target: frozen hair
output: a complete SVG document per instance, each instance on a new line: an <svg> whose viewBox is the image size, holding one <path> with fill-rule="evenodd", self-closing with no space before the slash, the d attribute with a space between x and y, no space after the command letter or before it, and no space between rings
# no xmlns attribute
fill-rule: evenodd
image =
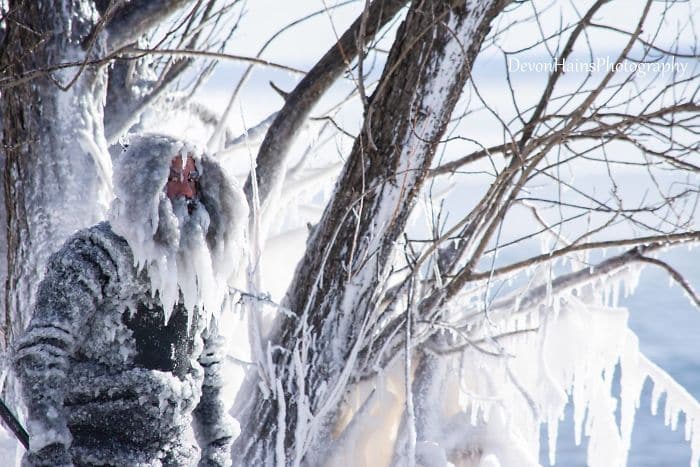
<svg viewBox="0 0 700 467"><path fill-rule="evenodd" d="M126 149L115 159L113 178L115 197L110 210L110 221L113 231L127 240L133 252L135 265L147 269L153 292L159 292L167 316L182 291L187 307L208 305L209 311L222 301L228 285L233 278L241 251L248 212L245 196L235 180L227 176L219 164L194 146L169 136L154 134L145 134L132 137ZM198 182L198 198L205 212L199 212L197 221L201 224L210 263L204 268L201 258L195 258L196 264L182 264L187 260L177 253L180 243L179 219L165 193L172 159L178 155L182 157L193 156L200 176ZM195 269L188 281L183 275L183 269ZM210 279L216 281L216 292L211 291ZM195 291L184 283L196 283ZM202 275L208 267L211 274Z"/></svg>

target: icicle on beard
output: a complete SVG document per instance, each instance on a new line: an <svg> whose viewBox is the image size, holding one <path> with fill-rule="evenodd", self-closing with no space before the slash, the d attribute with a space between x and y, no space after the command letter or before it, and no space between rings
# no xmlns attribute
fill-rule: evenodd
<svg viewBox="0 0 700 467"><path fill-rule="evenodd" d="M187 200L183 197L172 200L162 195L158 208L158 227L152 239L162 253L158 258L148 262L147 270L153 293L158 292L167 323L175 305L182 299L184 305L188 312L188 330L191 326L192 318L196 306L203 315L208 324L213 313L216 317L220 311L225 291L225 279L216 277L213 268L214 258L205 237L209 228L210 217L204 205L196 200Z"/></svg>

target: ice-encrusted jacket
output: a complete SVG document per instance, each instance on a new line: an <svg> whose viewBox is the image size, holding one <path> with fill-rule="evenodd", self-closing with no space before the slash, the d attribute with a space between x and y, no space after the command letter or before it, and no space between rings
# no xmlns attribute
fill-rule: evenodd
<svg viewBox="0 0 700 467"><path fill-rule="evenodd" d="M229 465L233 426L221 400L223 359L225 350L215 322L196 309L190 316L181 302L176 304L167 323L158 293L154 293L146 268L136 267L133 251L126 239L115 233L107 221L75 234L50 258L44 278L39 287L33 316L26 331L15 346L14 365L28 411L28 430L30 434L30 451L23 463L31 465L108 465L125 466L178 465ZM173 140L160 140L160 158L168 161L172 156ZM132 151L154 150L151 141L141 140ZM220 221L214 218L211 229L222 228L214 223Z"/></svg>

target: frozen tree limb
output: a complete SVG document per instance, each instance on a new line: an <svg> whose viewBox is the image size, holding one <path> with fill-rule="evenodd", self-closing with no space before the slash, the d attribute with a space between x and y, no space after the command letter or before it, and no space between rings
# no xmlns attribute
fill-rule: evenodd
<svg viewBox="0 0 700 467"><path fill-rule="evenodd" d="M126 45L112 52L117 58L109 69L109 84L107 93L105 117L105 131L108 142L112 144L136 122L146 108L150 106L169 89L184 73L192 68L198 57L212 60L203 69L198 71L197 81L190 93L203 82L220 59L238 59L245 60L247 58L210 50L205 32L211 23L217 24L239 0L235 0L222 8L216 9L217 0L210 0L205 3L198 1L186 19L186 24L182 22L166 35L166 38L177 33L180 39L176 50L163 45L164 39L154 48L145 48L134 45ZM168 57L167 61L159 66L156 60L162 57ZM188 99L181 98L181 106L186 106ZM237 28L237 23L231 27L231 33ZM225 39L220 47L223 47L228 39ZM205 46L208 50L196 50Z"/></svg>
<svg viewBox="0 0 700 467"><path fill-rule="evenodd" d="M665 240L659 239L636 246L623 253L607 259L599 263L552 279L551 284L544 284L524 290L519 290L512 294L496 301L489 308L488 315L481 311L477 311L464 317L460 322L463 327L488 319L499 319L500 316L533 309L550 297L555 297L569 290L593 283L596 279L614 274L635 263L646 262L649 258L645 254L688 243L697 242L697 232ZM366 377L375 373L377 368L384 368L398 355L405 344L403 335L399 331L404 325L404 316L396 318L362 350L363 359L362 374ZM415 345L430 341L442 328L434 325L431 321L426 321L427 328ZM440 312L433 309L434 302L428 299L421 304L420 317L434 316ZM467 346L472 346L477 342L467 342ZM482 276L479 280L484 281L487 276ZM680 279L689 286L681 275ZM685 291L689 291L682 285Z"/></svg>
<svg viewBox="0 0 700 467"><path fill-rule="evenodd" d="M289 95L267 133L256 158L259 193L261 206L265 205L269 195L278 187L286 170L287 157L290 147L314 105L325 92L347 68L358 52L357 35L362 23L361 16L350 27L335 44L307 74ZM406 0L375 0L369 7L369 19L365 28L365 43L369 42L380 29L392 19L395 15L407 2ZM251 182L250 177L245 186L245 191L250 200L251 194Z"/></svg>
<svg viewBox="0 0 700 467"><path fill-rule="evenodd" d="M643 256L640 257L640 261L649 263L660 267L666 271L670 275L672 279L682 287L688 296L692 304L693 304L700 309L700 297L683 275L677 270L664 261L654 258Z"/></svg>
<svg viewBox="0 0 700 467"><path fill-rule="evenodd" d="M312 18L322 14L327 14L331 9L341 7L353 3L355 0L347 0L332 6L324 5L324 8L311 13L299 19L293 21L275 32L262 46L258 51L255 58L260 59L269 46L284 33L305 22ZM222 124L228 119L239 92L250 76L253 69L253 65L249 65L237 83L233 91L226 107L222 115ZM210 150L216 151L220 139L223 126L219 125L214 131L211 136L208 145ZM285 101L287 93L285 93Z"/></svg>
<svg viewBox="0 0 700 467"><path fill-rule="evenodd" d="M114 14L112 19L106 27L108 33L107 50L113 51L133 42L174 13L192 2L192 0L132 0L121 5Z"/></svg>
<svg viewBox="0 0 700 467"><path fill-rule="evenodd" d="M273 113L251 128L250 128L243 134L233 137L227 134L223 150L220 153L224 153L241 149L246 147L247 142L254 141L259 141L266 133L277 116L277 112L273 112Z"/></svg>
<svg viewBox="0 0 700 467"><path fill-rule="evenodd" d="M282 350L275 357L276 377L285 383L283 394L277 391L270 400L257 393L253 399L238 401L243 435L234 446L234 459L242 465L271 465L278 461L295 465L322 449L317 443L331 427L337 413L337 402L355 376L358 352L377 316L374 311L381 298L396 239L402 233L412 205L429 170L435 150L468 77L471 66L493 19L506 4L500 1L477 1L456 5L435 1L414 2L398 33L378 87L369 102L375 111L367 113L367 120L337 183L334 196L308 242L306 255L299 264L286 298L286 304L300 318L295 321L280 320L270 339ZM280 429L287 434L283 453L275 443ZM303 366L291 365L290 354L304 354ZM275 163L274 167L263 165L268 174L281 168ZM285 409L284 427L278 410L282 405ZM274 123L267 135L276 136ZM369 130L375 144L369 145ZM272 181L262 175L262 184Z"/></svg>
<svg viewBox="0 0 700 467"><path fill-rule="evenodd" d="M696 242L700 241L700 231L693 231L674 234L647 237L624 239L605 241L586 243L572 244L557 250L530 258L522 261L488 271L471 273L470 280L482 280L487 278L509 273L527 268L533 265L549 261L555 258L560 257L578 251L633 245L647 245L642 247L642 251L685 242ZM645 261L653 262L651 258L646 258Z"/></svg>
<svg viewBox="0 0 700 467"><path fill-rule="evenodd" d="M598 278L612 274L636 262L648 262L649 258L643 255L676 245L697 241L697 237L691 235L677 242L668 241L659 241L637 246L622 254L614 256L593 266L587 267L571 273L561 275L552 280L551 284L540 285L524 292L520 292L509 297L498 301L494 303L489 313L499 313L530 309L534 307L548 296L556 296L567 290L589 283Z"/></svg>

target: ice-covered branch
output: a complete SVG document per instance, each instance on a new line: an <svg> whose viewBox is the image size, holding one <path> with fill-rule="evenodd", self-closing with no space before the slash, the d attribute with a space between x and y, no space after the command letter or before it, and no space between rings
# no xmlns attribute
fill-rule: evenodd
<svg viewBox="0 0 700 467"><path fill-rule="evenodd" d="M569 290L581 287L586 284L590 284L598 278L611 275L622 269L627 267L636 262L644 262L644 254L659 250L674 244L660 242L635 247L622 254L610 258L595 265L570 273L559 276L553 279L550 284L544 284L494 302L491 308L492 313L512 312L514 310L529 310L550 297L555 297Z"/></svg>
<svg viewBox="0 0 700 467"><path fill-rule="evenodd" d="M269 129L277 115L277 111L273 113L251 128L250 128L243 134L233 137L227 134L225 136L225 144L220 154L244 148L252 142L259 142Z"/></svg>
<svg viewBox="0 0 700 467"><path fill-rule="evenodd" d="M579 289L588 284L592 284L600 278L613 275L635 263L643 262L649 258L644 255L670 247L694 241L698 234L692 232L688 235L680 235L670 241L660 239L636 246L625 252L607 259L595 265L553 278L550 282L530 288L524 288L494 302L489 306L487 315L481 309L466 316L460 323L465 328L485 320L500 319L505 315L535 309L538 305L554 299L573 289ZM375 336L373 341L364 348L362 354L366 360L362 370L365 376L374 374L377 368L382 368L394 359L404 344L404 337L399 331L404 324L404 317L398 316L389 322L382 331ZM431 316L433 320L423 321L424 331L416 341L416 345L428 341L442 330L441 326L437 325L434 316L439 316L442 311L433 309L437 301L429 297L422 302L419 314L424 320ZM479 339L457 347L477 347L473 344L483 342ZM484 276L477 280L483 281L489 277Z"/></svg>
<svg viewBox="0 0 700 467"><path fill-rule="evenodd" d="M515 263L488 271L471 273L469 278L473 281L486 279L524 269L537 264L550 261L554 259L577 251L581 251L614 247L619 247L633 245L643 245L642 251L646 251L680 243L700 241L700 231L690 231L681 233L646 237L595 242L574 244Z"/></svg>
<svg viewBox="0 0 700 467"><path fill-rule="evenodd" d="M261 206L265 204L269 195L278 186L286 169L287 156L291 145L313 107L325 92L347 68L358 52L357 35L362 21L359 17L334 45L308 73L288 96L284 106L279 112L267 133L256 158L256 168ZM381 28L388 23L407 2L406 0L375 0L370 6L364 39L367 44ZM249 198L252 194L250 178L246 183L245 190Z"/></svg>
<svg viewBox="0 0 700 467"><path fill-rule="evenodd" d="M306 254L298 266L285 302L298 318L294 321L279 319L270 339L280 350L275 356L276 378L283 383L284 391L276 391L268 400L258 393L252 400L247 393L239 416L243 429L234 451L238 463L263 465L281 462L293 465L322 450L320 444L332 428L338 413L338 404L350 381L356 378L359 351L372 331L377 319L376 307L380 301L393 260L396 239L404 230L409 214L427 174L434 155L492 19L500 12L506 2L486 0L452 6L438 0L413 3L390 52L381 80L369 102L373 110L366 113L366 121L340 176L333 196L307 244ZM278 443L280 431L285 433L283 451ZM272 138L276 135L274 123L267 135ZM370 14L369 22L374 24L376 17Z"/></svg>
<svg viewBox="0 0 700 467"><path fill-rule="evenodd" d="M556 137L561 139L560 145L570 141L576 141L592 139L617 140L631 143L662 159L682 169L696 172L700 171L700 167L694 164L676 157L672 157L665 153L651 151L636 141L630 133L630 128L647 124L653 124L661 119L677 114L697 112L700 108L698 104L691 102L680 102L661 109L639 115L612 112L598 113L590 123L596 123L592 127L569 133L556 132ZM466 166L487 157L498 155L509 157L517 153L516 146L511 143L504 143L487 148L483 148L451 161L442 164L431 171L432 176L452 174ZM544 144L552 138L551 133L541 137L530 136L530 146L535 147ZM536 123L550 123L559 119L565 119L566 115L551 114L542 116ZM524 132L525 128L518 131L515 135L517 136Z"/></svg>
<svg viewBox="0 0 700 467"><path fill-rule="evenodd" d="M685 413L685 440L690 441L692 451L690 465L694 466L700 464L700 403L682 386L666 372L640 353L638 364L641 373L648 376L653 384L651 407L655 416L660 398L665 392L666 397L664 418L666 425L675 430L680 412Z"/></svg>
<svg viewBox="0 0 700 467"><path fill-rule="evenodd" d="M125 51L137 54L149 54L169 56L192 57L200 57L236 61L246 63L250 63L288 72L297 75L303 75L307 74L303 70L271 61L247 56L206 50L177 49L157 48L149 48L128 47Z"/></svg>
<svg viewBox="0 0 700 467"><path fill-rule="evenodd" d="M642 256L639 261L650 263L660 267L666 271L671 277L671 278L681 286L687 295L692 304L693 304L700 309L700 297L683 275L677 270L665 262L656 258L653 258Z"/></svg>
<svg viewBox="0 0 700 467"><path fill-rule="evenodd" d="M112 51L116 50L127 44L137 41L139 37L146 33L166 19L171 15L192 2L192 0L133 0L125 3L115 11L111 21L107 24L106 28L108 35L107 50Z"/></svg>

